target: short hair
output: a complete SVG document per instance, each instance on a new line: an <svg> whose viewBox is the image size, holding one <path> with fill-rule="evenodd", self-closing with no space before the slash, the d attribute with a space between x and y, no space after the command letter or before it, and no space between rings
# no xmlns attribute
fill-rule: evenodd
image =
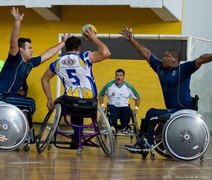
<svg viewBox="0 0 212 180"><path fill-rule="evenodd" d="M125 71L122 69L120 68L116 70L116 73L121 72L122 72L125 77Z"/></svg>
<svg viewBox="0 0 212 180"><path fill-rule="evenodd" d="M179 51L169 50L167 52L171 53L172 56L178 59L179 63L181 60L181 53Z"/></svg>
<svg viewBox="0 0 212 180"><path fill-rule="evenodd" d="M22 38L22 37L18 39L18 44L19 48L25 48L25 43L27 42L31 43L31 39L29 38Z"/></svg>
<svg viewBox="0 0 212 180"><path fill-rule="evenodd" d="M65 43L66 51L68 51L77 50L81 45L81 40L78 38L74 36L72 36L68 38Z"/></svg>

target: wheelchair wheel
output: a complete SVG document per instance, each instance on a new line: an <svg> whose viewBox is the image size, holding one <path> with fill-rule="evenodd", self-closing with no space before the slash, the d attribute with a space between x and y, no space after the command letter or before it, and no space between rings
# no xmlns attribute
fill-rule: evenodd
<svg viewBox="0 0 212 180"><path fill-rule="evenodd" d="M115 145L114 142L113 134L109 123L107 118L105 114L101 108L98 108L97 113L97 123L99 130L99 135L98 133L97 137L102 148L102 149L107 156L111 156L113 154Z"/></svg>
<svg viewBox="0 0 212 180"><path fill-rule="evenodd" d="M194 160L203 156L207 149L209 144L209 131L206 125L199 114L198 115L196 111L190 110L182 110L173 114L170 119L166 124L164 127L163 134L163 139L164 145L165 147L173 158L181 160Z"/></svg>
<svg viewBox="0 0 212 180"><path fill-rule="evenodd" d="M37 135L36 144L37 152L40 153L44 151L47 146L48 148L48 146L52 139L59 123L60 122L61 114L61 104L57 103L54 108L54 109L48 112L41 126L39 134Z"/></svg>
<svg viewBox="0 0 212 180"><path fill-rule="evenodd" d="M23 144L27 137L29 129L28 124L28 122L24 114L20 109L13 105L7 103L1 102L0 103L0 150L11 150L11 151L16 149L22 144Z"/></svg>
<svg viewBox="0 0 212 180"><path fill-rule="evenodd" d="M134 133L136 137L136 140L138 140L140 132L139 131L137 119L136 115L131 111L131 115L133 126Z"/></svg>
<svg viewBox="0 0 212 180"><path fill-rule="evenodd" d="M167 150L165 149L162 138L162 134L165 123L160 123L156 126L155 131L154 145L157 147L155 147L155 151L162 156L169 158L171 157Z"/></svg>

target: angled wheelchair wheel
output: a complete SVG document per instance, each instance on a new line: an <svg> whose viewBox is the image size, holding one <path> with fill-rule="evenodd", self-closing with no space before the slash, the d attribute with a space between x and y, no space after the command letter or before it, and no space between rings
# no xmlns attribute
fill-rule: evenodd
<svg viewBox="0 0 212 180"><path fill-rule="evenodd" d="M20 109L13 105L7 103L1 102L0 103L0 150L12 150L10 151L17 149L20 145L24 143L27 137L29 129L28 124L28 122L24 114Z"/></svg>
<svg viewBox="0 0 212 180"><path fill-rule="evenodd" d="M98 108L97 113L97 125L99 129L99 134L97 136L98 139L101 147L104 152L107 156L111 156L113 154L115 146L113 134L109 123L107 118L105 114L101 108Z"/></svg>
<svg viewBox="0 0 212 180"><path fill-rule="evenodd" d="M162 134L165 123L160 123L156 126L155 131L154 146L156 146L155 149L156 152L162 156L169 158L172 156L168 153L168 152L164 146L162 136Z"/></svg>
<svg viewBox="0 0 212 180"><path fill-rule="evenodd" d="M57 103L54 108L54 109L48 112L41 126L39 134L37 135L36 144L37 152L40 153L44 151L47 146L48 148L48 146L52 139L59 123L60 122L61 114L61 104Z"/></svg>
<svg viewBox="0 0 212 180"><path fill-rule="evenodd" d="M137 140L138 140L140 133L138 126L137 118L135 114L131 111L131 115L133 126L133 130Z"/></svg>
<svg viewBox="0 0 212 180"><path fill-rule="evenodd" d="M184 160L188 161L190 160L194 160L203 156L207 149L209 144L209 131L206 125L202 119L201 115L197 114L197 112L192 110L186 110L188 109L184 110L181 110L173 114L170 119L166 124L164 127L163 134L163 139L164 145L167 150L173 158L180 160Z"/></svg>

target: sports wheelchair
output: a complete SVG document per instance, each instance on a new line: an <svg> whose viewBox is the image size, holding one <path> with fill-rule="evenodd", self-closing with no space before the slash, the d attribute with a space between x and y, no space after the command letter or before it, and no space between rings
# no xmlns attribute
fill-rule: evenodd
<svg viewBox="0 0 212 180"><path fill-rule="evenodd" d="M12 151L18 149L20 145L24 144L23 150L26 152L29 151L29 129L28 122L26 116L23 111L22 111L14 105L0 101L0 150L7 150Z"/></svg>
<svg viewBox="0 0 212 180"><path fill-rule="evenodd" d="M116 130L113 134L114 134L115 138L118 136L121 136L130 137L131 141L135 135L136 140L138 140L140 132L138 126L137 118L130 106L129 104L130 111L128 119L130 119L129 121L127 133L124 133L126 134L120 132L119 130L121 130L119 123L118 126ZM107 107L105 110L106 115L109 121L110 122L111 122L110 117L111 111L110 113L109 106L108 104ZM118 116L118 121L119 119L121 123L121 121L120 116L119 118Z"/></svg>
<svg viewBox="0 0 212 180"><path fill-rule="evenodd" d="M199 158L203 161L204 155L208 147L210 135L209 136L209 131L207 126L204 122L201 115L197 113L198 112L193 110L187 109L183 109L185 110L180 110L176 112L171 115L165 115L154 117L159 122L155 129L155 133L154 144L150 145L144 137L145 142L150 151L150 158L155 160L154 150L164 157L172 157L175 159L188 161L197 159ZM144 151L146 152L142 152L142 156L145 158L149 152Z"/></svg>
<svg viewBox="0 0 212 180"><path fill-rule="evenodd" d="M81 155L83 146L101 147L103 151L107 156L111 156L113 154L115 145L114 144L114 140L110 126L108 122L107 118L104 113L101 109L97 107L97 99L86 99L78 98L67 96L61 96L55 100L55 104L54 109L50 110L47 114L41 126L39 134L37 135L36 144L37 152L39 153L43 152L46 148L46 146L49 151L51 148L51 144L54 144L56 148L74 149L70 145L73 138L73 131L71 131L74 126L80 129L78 136L77 143L78 147L76 153L77 155ZM81 126L71 123L71 115L75 115L80 116L89 120L90 118L91 122L87 123ZM68 129L68 131L63 130L65 125ZM61 120L63 118L64 122L63 124Z"/></svg>

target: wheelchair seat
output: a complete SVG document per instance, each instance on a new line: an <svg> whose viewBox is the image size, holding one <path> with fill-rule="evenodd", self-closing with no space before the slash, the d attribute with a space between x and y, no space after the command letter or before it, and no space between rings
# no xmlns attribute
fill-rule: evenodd
<svg viewBox="0 0 212 180"><path fill-rule="evenodd" d="M47 114L43 122L36 140L36 147L39 154L44 151L47 146L50 151L50 143L54 144L58 148L62 148L71 149L70 144L73 137L73 131L71 132L72 128L75 127L82 129L87 129L87 131L82 130L84 132L79 134L77 145L78 143L77 155L80 155L82 150L82 146L86 146L101 147L106 155L111 156L114 150L114 142L111 129L107 119L104 113L101 109L97 107L97 99L86 99L78 98L67 96L61 96L55 100L55 105L54 109L50 110ZM89 118L92 122L82 125L71 124L71 115L80 116L84 118ZM66 126L70 130L64 131L62 130L61 126ZM98 144L92 139L96 137L98 140ZM60 122L63 117L64 122L62 125Z"/></svg>
<svg viewBox="0 0 212 180"><path fill-rule="evenodd" d="M1 139L3 136L3 138L0 142L0 150L9 150L11 151L17 149L20 145L24 143L27 137L29 129L28 124L28 122L24 114L20 109L15 106L1 101L0 104L0 133ZM28 150L27 148L26 151Z"/></svg>

